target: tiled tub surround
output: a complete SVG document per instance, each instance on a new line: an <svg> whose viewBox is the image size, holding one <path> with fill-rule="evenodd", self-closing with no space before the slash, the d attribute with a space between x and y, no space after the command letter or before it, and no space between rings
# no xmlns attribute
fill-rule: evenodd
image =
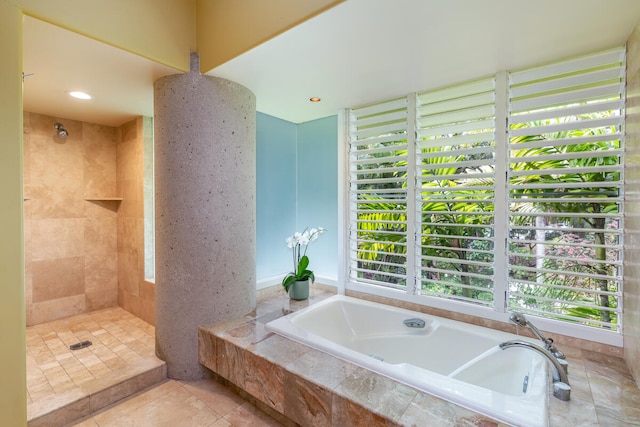
<svg viewBox="0 0 640 427"><path fill-rule="evenodd" d="M201 327L199 331L199 359L202 364L294 422L303 425L389 425L393 426L436 425L500 425L498 422L355 365L267 331L264 325L272 320L329 297L333 293L313 286L308 301L291 301L282 291L260 298L256 310L247 316L228 322ZM578 425L583 426L640 425L640 391L621 358L593 351L576 341L575 345L562 345L561 349L567 354L572 392L571 401L565 403L550 396L550 426Z"/></svg>
<svg viewBox="0 0 640 427"><path fill-rule="evenodd" d="M27 350L27 418L30 427L41 426L52 427L61 426L94 412L114 402L166 379L166 364L154 355L154 327L119 307L113 307L29 327L26 332ZM69 350L70 345L87 340L92 342L91 346L78 350Z"/></svg>
<svg viewBox="0 0 640 427"><path fill-rule="evenodd" d="M336 295L309 307L267 323L268 330L369 369L422 391L432 394L507 423L546 427L548 420L548 399L547 362L528 349L517 348L501 351L498 344L514 340L523 340L542 346L541 341L524 339L519 336L491 329L342 295ZM413 327L406 327L408 319L414 323Z"/></svg>

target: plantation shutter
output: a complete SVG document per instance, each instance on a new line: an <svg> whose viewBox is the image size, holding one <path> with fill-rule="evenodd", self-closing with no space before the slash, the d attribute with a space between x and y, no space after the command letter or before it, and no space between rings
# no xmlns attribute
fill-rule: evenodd
<svg viewBox="0 0 640 427"><path fill-rule="evenodd" d="M407 232L407 98L402 98L361 108L350 110L349 123L349 250L348 259L349 277L362 283L385 287L406 289Z"/></svg>
<svg viewBox="0 0 640 427"><path fill-rule="evenodd" d="M621 318L622 271L622 215L624 91L624 49L620 48L566 62L510 74L509 99L509 237L508 241L509 273L508 306L512 310L615 330L619 330Z"/></svg>
<svg viewBox="0 0 640 427"><path fill-rule="evenodd" d="M419 283L417 294L442 297L489 306L493 304L494 221L495 143L495 78L490 78L448 88L420 93L417 97L417 136L416 141L417 211L420 227L418 246L419 263L416 267Z"/></svg>

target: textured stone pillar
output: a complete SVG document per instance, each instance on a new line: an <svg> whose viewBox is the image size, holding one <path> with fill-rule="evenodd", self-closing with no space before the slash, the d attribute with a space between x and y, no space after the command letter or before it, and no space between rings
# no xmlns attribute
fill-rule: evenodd
<svg viewBox="0 0 640 427"><path fill-rule="evenodd" d="M198 362L198 326L242 316L255 308L255 229L256 121L255 96L244 87L233 82L200 74L197 54L192 54L190 73L159 78L154 85L155 121L155 145L156 311L156 355L167 362L169 378L188 380L202 378L204 372Z"/></svg>

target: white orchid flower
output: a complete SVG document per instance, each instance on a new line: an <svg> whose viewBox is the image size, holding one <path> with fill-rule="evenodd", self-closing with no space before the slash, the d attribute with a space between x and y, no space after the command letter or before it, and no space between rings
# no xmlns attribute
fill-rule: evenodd
<svg viewBox="0 0 640 427"><path fill-rule="evenodd" d="M306 231L300 236L299 240L298 240L300 245L307 245L310 241L310 237L308 232Z"/></svg>
<svg viewBox="0 0 640 427"><path fill-rule="evenodd" d="M315 241L324 230L322 227L318 227L320 228L314 228L310 230L311 237L311 241Z"/></svg>
<svg viewBox="0 0 640 427"><path fill-rule="evenodd" d="M294 271L283 277L282 284L287 291L293 282L299 280L304 280L308 279L315 280L313 272L308 269L309 260L306 254L310 242L316 240L319 234L326 230L321 227L316 228L307 228L301 233L296 231L293 235L286 238L286 243L289 248L292 249ZM301 246L305 246L304 250Z"/></svg>

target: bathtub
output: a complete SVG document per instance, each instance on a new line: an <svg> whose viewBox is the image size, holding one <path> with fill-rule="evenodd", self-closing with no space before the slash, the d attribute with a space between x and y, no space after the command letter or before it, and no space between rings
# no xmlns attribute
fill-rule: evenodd
<svg viewBox="0 0 640 427"><path fill-rule="evenodd" d="M548 426L548 386L547 363L543 357L533 351L522 348L498 349L497 344L517 338L540 344L538 341L503 332L336 294L328 299L268 323L268 330L336 356L421 390L508 424L532 426ZM424 322L424 327L407 327L403 322L409 318Z"/></svg>

